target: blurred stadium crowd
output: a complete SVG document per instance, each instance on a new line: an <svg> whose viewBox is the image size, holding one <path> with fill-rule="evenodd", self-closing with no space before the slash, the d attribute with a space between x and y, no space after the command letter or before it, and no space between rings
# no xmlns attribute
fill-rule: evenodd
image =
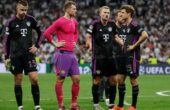
<svg viewBox="0 0 170 110"><path fill-rule="evenodd" d="M78 8L77 19L79 23L79 36L78 47L76 50L77 55L82 62L89 62L91 57L91 53L86 50L85 45L85 38L86 30L88 26L92 21L98 17L97 10L99 6L106 5L110 6L112 10L112 19L116 9L118 9L121 5L126 4L130 4L134 6L136 10L136 17L139 21L140 25L145 28L149 35L149 39L141 46L141 53L142 63L149 63L153 63L152 61L156 61L156 63L170 63L170 18L169 14L170 10L170 0L76 0ZM43 31L54 21L58 18L63 15L63 5L66 0L29 0L29 14L33 15L38 21L38 23L41 27L42 31ZM0 33L1 37L0 42L0 62L3 62L3 47L2 43L3 35L3 31L5 23L10 17L15 15L15 0L0 0ZM54 51L54 47L48 43L44 40L37 54L37 62L52 63L53 59L52 55ZM149 59L152 59L151 62Z"/></svg>

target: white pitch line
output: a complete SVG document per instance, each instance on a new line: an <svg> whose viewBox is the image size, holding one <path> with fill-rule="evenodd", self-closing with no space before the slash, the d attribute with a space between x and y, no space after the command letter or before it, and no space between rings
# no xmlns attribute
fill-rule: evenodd
<svg viewBox="0 0 170 110"><path fill-rule="evenodd" d="M166 94L169 93L170 93L170 91L160 91L155 93L158 95L163 96L170 96L170 94Z"/></svg>
<svg viewBox="0 0 170 110"><path fill-rule="evenodd" d="M124 101L124 105L128 106L130 105L132 104L130 104L126 101Z"/></svg>
<svg viewBox="0 0 170 110"><path fill-rule="evenodd" d="M88 100L93 98L91 97L78 97L78 99ZM10 102L17 101L15 99L11 99L7 100L0 99L0 102L7 101L12 101ZM143 98L151 98L156 96L143 96L141 95L138 97ZM43 101L55 100L53 99L48 98L44 99L39 99ZM34 99L30 98L27 98L22 100L31 101ZM64 97L65 100L70 100L72 98L70 97ZM126 98L131 98L133 96L126 96ZM125 104L128 104L126 101Z"/></svg>

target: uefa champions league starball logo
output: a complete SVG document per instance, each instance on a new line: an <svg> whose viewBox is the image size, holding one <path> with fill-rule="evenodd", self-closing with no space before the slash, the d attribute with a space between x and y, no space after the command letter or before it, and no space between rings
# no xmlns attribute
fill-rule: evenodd
<svg viewBox="0 0 170 110"><path fill-rule="evenodd" d="M63 74L66 72L63 70L62 69L60 73Z"/></svg>

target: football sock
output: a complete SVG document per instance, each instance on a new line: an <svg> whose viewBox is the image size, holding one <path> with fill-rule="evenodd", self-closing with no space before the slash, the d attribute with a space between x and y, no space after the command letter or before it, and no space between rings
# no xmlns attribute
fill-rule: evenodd
<svg viewBox="0 0 170 110"><path fill-rule="evenodd" d="M94 104L98 104L99 102L99 85L95 84L94 85L93 83L92 88L93 102Z"/></svg>
<svg viewBox="0 0 170 110"><path fill-rule="evenodd" d="M17 103L18 106L22 106L22 90L21 85L15 85L14 88L15 95Z"/></svg>
<svg viewBox="0 0 170 110"><path fill-rule="evenodd" d="M72 86L72 106L76 106L77 104L77 99L79 92L80 88L79 83L73 83Z"/></svg>
<svg viewBox="0 0 170 110"><path fill-rule="evenodd" d="M55 87L56 95L58 102L59 107L62 107L63 105L63 92L62 87L63 83L58 81L57 80Z"/></svg>
<svg viewBox="0 0 170 110"><path fill-rule="evenodd" d="M39 105L40 97L39 86L37 85L31 85L31 90L34 102L35 107L37 105Z"/></svg>
<svg viewBox="0 0 170 110"><path fill-rule="evenodd" d="M126 88L124 83L123 85L119 85L118 87L119 91L119 102L118 106L121 107L123 107L124 103L124 97L126 92Z"/></svg>
<svg viewBox="0 0 170 110"><path fill-rule="evenodd" d="M107 80L105 84L105 96L107 100L109 97L109 81Z"/></svg>
<svg viewBox="0 0 170 110"><path fill-rule="evenodd" d="M138 94L139 94L139 86L137 85L135 86L133 86L132 89L132 106L136 107Z"/></svg>
<svg viewBox="0 0 170 110"><path fill-rule="evenodd" d="M109 104L114 104L115 99L116 95L116 86L114 86L110 85L109 88Z"/></svg>
<svg viewBox="0 0 170 110"><path fill-rule="evenodd" d="M105 82L103 78L99 87L99 100L102 99L103 99L103 95L105 87Z"/></svg>

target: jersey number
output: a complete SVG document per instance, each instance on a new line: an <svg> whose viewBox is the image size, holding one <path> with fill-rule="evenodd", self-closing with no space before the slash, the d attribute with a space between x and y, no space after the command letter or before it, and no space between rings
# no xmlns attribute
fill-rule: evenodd
<svg viewBox="0 0 170 110"><path fill-rule="evenodd" d="M126 40L126 35L119 35L123 41L124 43Z"/></svg>

